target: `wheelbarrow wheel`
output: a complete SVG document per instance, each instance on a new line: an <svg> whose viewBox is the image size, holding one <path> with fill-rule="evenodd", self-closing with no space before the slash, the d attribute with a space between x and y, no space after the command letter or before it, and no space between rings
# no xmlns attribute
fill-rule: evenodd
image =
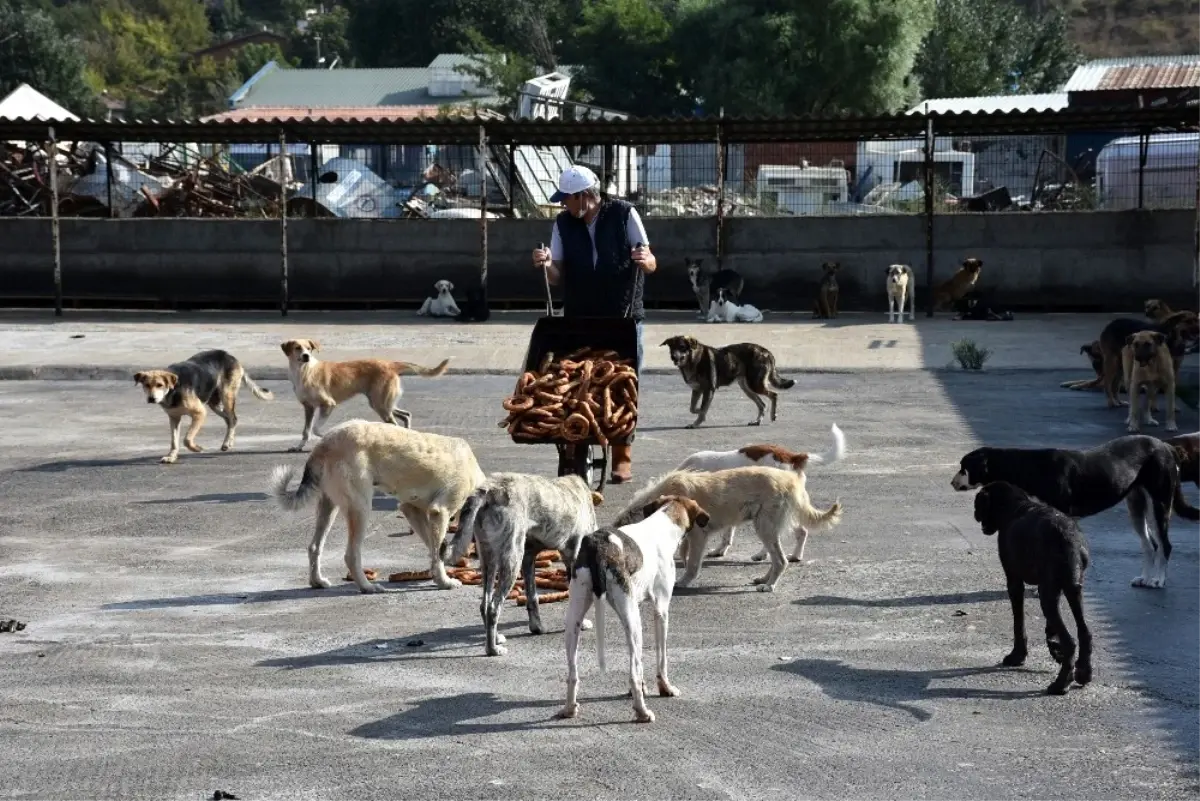
<svg viewBox="0 0 1200 801"><path fill-rule="evenodd" d="M558 476L572 474L579 475L589 487L593 487L598 492L602 492L607 482L607 469L609 461L608 448L596 444L569 447L564 445L559 445L559 459Z"/></svg>

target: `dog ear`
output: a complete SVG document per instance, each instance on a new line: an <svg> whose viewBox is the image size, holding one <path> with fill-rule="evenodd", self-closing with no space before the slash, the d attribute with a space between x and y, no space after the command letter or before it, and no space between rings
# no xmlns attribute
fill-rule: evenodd
<svg viewBox="0 0 1200 801"><path fill-rule="evenodd" d="M311 340L305 340L311 350L315 352L320 350L320 344L318 341L309 339Z"/></svg>
<svg viewBox="0 0 1200 801"><path fill-rule="evenodd" d="M290 340L280 344L281 350L285 355L290 356L292 349L294 345L294 340Z"/></svg>
<svg viewBox="0 0 1200 801"><path fill-rule="evenodd" d="M133 377L135 384L143 384L146 378L146 374L143 372L136 372Z"/></svg>
<svg viewBox="0 0 1200 801"><path fill-rule="evenodd" d="M178 375L170 372L164 372L163 374L169 388L174 389L178 384Z"/></svg>
<svg viewBox="0 0 1200 801"><path fill-rule="evenodd" d="M453 292L455 287L453 283L449 281L446 282L446 287L448 292Z"/></svg>
<svg viewBox="0 0 1200 801"><path fill-rule="evenodd" d="M1090 344L1088 344L1080 347L1080 354L1090 354Z"/></svg>
<svg viewBox="0 0 1200 801"><path fill-rule="evenodd" d="M602 504L604 500L604 497L601 493L593 491L592 494L592 498L593 506L598 506Z"/></svg>
<svg viewBox="0 0 1200 801"><path fill-rule="evenodd" d="M710 515L702 509L698 508L698 512L694 518L693 524L698 527L703 528L707 527L710 521Z"/></svg>
<svg viewBox="0 0 1200 801"><path fill-rule="evenodd" d="M1160 345L1165 344L1167 338L1165 334L1160 332L1154 332L1153 337L1156 342Z"/></svg>
<svg viewBox="0 0 1200 801"><path fill-rule="evenodd" d="M643 517L648 518L656 512L666 503L666 496L661 496L653 501L649 502L643 506Z"/></svg>
<svg viewBox="0 0 1200 801"><path fill-rule="evenodd" d="M1134 336L1132 335L1128 335L1125 340L1125 345L1128 346L1132 346L1134 338Z"/></svg>

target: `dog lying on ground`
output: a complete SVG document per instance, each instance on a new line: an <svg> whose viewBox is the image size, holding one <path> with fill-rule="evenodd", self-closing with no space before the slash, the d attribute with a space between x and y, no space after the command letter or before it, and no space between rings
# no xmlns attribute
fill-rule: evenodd
<svg viewBox="0 0 1200 801"><path fill-rule="evenodd" d="M467 291L467 296L459 314L454 319L459 322L486 322L490 317L490 312L484 290L480 287L473 287Z"/></svg>
<svg viewBox="0 0 1200 801"><path fill-rule="evenodd" d="M763 321L763 313L751 304L737 305L727 295L727 290L723 288L717 291L717 298L711 304L707 322L736 323L758 323Z"/></svg>
<svg viewBox="0 0 1200 801"><path fill-rule="evenodd" d="M836 262L825 262L822 266L823 274L819 284L817 296L814 306L813 314L814 318L825 319L836 318L838 314L839 287L837 281L836 274L840 269L840 264Z"/></svg>
<svg viewBox="0 0 1200 801"><path fill-rule="evenodd" d="M704 422L716 390L736 382L742 390L756 405L759 417L748 425L761 425L767 405L759 396L769 397L771 406L771 421L775 422L778 394L770 388L788 389L794 386L795 380L781 378L776 368L774 355L765 347L752 343L740 343L718 348L708 346L689 336L673 336L663 341L660 345L668 347L671 359L692 391L690 411L699 415L687 428L697 428Z"/></svg>
<svg viewBox="0 0 1200 801"><path fill-rule="evenodd" d="M956 320L985 321L1010 321L1014 319L1011 311L997 311L995 306L988 294L973 288L956 301L954 305L957 311Z"/></svg>
<svg viewBox="0 0 1200 801"><path fill-rule="evenodd" d="M371 407L383 421L399 426L412 427L412 413L395 407L403 392L400 376L406 373L435 378L446 373L449 359L444 359L435 369L404 362L375 359L367 359L339 362L319 362L315 354L321 346L313 339L283 341L280 347L289 360L289 377L296 396L304 408L305 419L301 442L288 450L295 452L302 451L314 433L314 415L317 436L321 436L320 429L337 405L359 394L365 394Z"/></svg>
<svg viewBox="0 0 1200 801"><path fill-rule="evenodd" d="M733 451L701 451L688 456L676 469L712 472L739 467L757 466L788 470L804 476L808 465L821 465L832 464L842 460L845 455L845 435L837 425L833 424L831 429L833 444L832 450L819 454L791 451L779 446L763 444L745 446ZM732 544L736 530L735 526L727 529L719 546L705 555L711 558L722 558L726 556ZM797 536L793 552L787 559L791 562L801 562L808 531L802 526L796 530ZM754 561L764 561L768 554L764 548L750 558ZM688 544L686 540L679 558L686 561Z"/></svg>
<svg viewBox="0 0 1200 801"><path fill-rule="evenodd" d="M657 686L660 696L673 697L681 694L668 678L667 638L669 611L675 580L674 552L686 531L709 525L709 514L691 499L664 495L645 507L643 521L618 528L604 528L583 538L577 559L571 570L570 600L565 623L568 672L566 705L556 716L562 718L578 718L578 644L585 616L594 601L598 601L596 611L596 636L598 661L601 671L606 671L604 651L604 600L613 608L625 631L630 663L629 682L637 722L652 722L655 714L646 706L642 654L642 630L639 602L648 599L653 605L657 659Z"/></svg>
<svg viewBox="0 0 1200 801"><path fill-rule="evenodd" d="M1179 469L1180 483L1190 482L1200 488L1200 433L1177 435L1164 441L1173 448ZM1176 497L1174 507L1176 513L1182 518L1192 520L1200 519L1200 510L1188 503L1181 490L1180 494Z"/></svg>
<svg viewBox="0 0 1200 801"><path fill-rule="evenodd" d="M1091 379L1078 379L1062 382L1059 386L1075 390L1090 390L1100 388L1103 382L1103 368L1104 360L1099 339L1080 347L1080 354L1087 356L1095 373L1095 377Z"/></svg>
<svg viewBox="0 0 1200 801"><path fill-rule="evenodd" d="M962 267L948 280L939 285L935 291L935 308L944 309L949 307L963 296L978 280L982 267L982 261L974 258L968 258L962 262Z"/></svg>
<svg viewBox="0 0 1200 801"><path fill-rule="evenodd" d="M1178 370L1185 353L1200 336L1200 320L1194 312L1182 311L1173 313L1156 324L1131 318L1119 318L1110 322L1102 331L1099 339L1104 362L1102 384L1105 390L1107 404L1110 408L1125 405L1119 398L1119 384L1124 375L1121 354L1130 336L1141 331L1156 331L1166 335L1168 348L1173 360L1175 378L1178 382Z"/></svg>
<svg viewBox="0 0 1200 801"><path fill-rule="evenodd" d="M691 286L699 307L699 316L706 320L716 293L720 289L727 289L727 295L735 305L739 303L744 286L744 280L740 274L730 269L723 269L708 273L702 268L703 259L691 259L685 257L684 261Z"/></svg>
<svg viewBox="0 0 1200 801"><path fill-rule="evenodd" d="M1172 357L1168 350L1166 334L1152 331L1141 331L1129 336L1122 351L1122 365L1124 380L1129 396L1129 412L1126 421L1128 432L1139 433L1142 425L1158 426L1158 422L1151 416L1151 410L1155 405L1157 392L1161 390L1166 399L1167 415L1166 430L1172 432L1177 431L1176 414L1175 369ZM1147 405L1146 410L1138 410L1142 387L1146 389Z"/></svg>
<svg viewBox="0 0 1200 801"><path fill-rule="evenodd" d="M1064 513L1077 518L1089 517L1104 511L1125 500L1143 554L1141 574L1131 582L1134 587L1163 588L1166 584L1167 561L1170 555L1169 525L1172 505L1183 498L1174 452L1169 445L1153 437L1142 435L1126 435L1087 450L1002 448L982 447L967 453L960 461L960 469L950 481L954 490L965 491L996 481L1007 481Z"/></svg>
<svg viewBox="0 0 1200 801"><path fill-rule="evenodd" d="M168 416L170 427L170 445L168 453L159 463L172 464L178 460L180 433L183 416L190 416L191 422L184 438L184 446L193 453L205 450L194 441L207 417L207 409L211 409L225 421L227 429L220 451L229 451L234 447L237 427L236 401L243 379L258 400L273 400L273 393L259 387L251 378L237 359L224 350L208 350L194 354L186 360L169 365L165 370L148 370L135 373L132 380L144 390L147 403L160 405Z"/></svg>
<svg viewBox="0 0 1200 801"><path fill-rule="evenodd" d="M286 488L299 469L285 464L274 469L270 482L270 493L284 510L295 511L316 500L317 509L314 533L308 549L310 587L328 588L332 584L322 575L320 563L323 547L338 511L345 515L348 532L345 563L353 580L362 593L384 592L384 588L369 581L362 568L362 550L376 484L397 499L400 511L428 549L432 579L442 590L462 586L460 581L449 576L439 555L451 519L486 479L468 443L460 438L415 431L387 423L350 420L330 429L308 456L298 488L290 491Z"/></svg>
<svg viewBox="0 0 1200 801"><path fill-rule="evenodd" d="M486 632L486 652L488 656L505 655L504 637L497 631L500 609L516 582L519 570L523 573L530 632L536 635L543 633L535 580L535 556L544 549L558 550L569 575L581 539L597 528L594 507L600 499L578 475L572 474L552 479L520 473L494 473L471 496L459 512L459 529L455 537L442 545L441 558L444 563L453 564L465 555L472 540L476 540L482 574L483 595L480 610Z"/></svg>
<svg viewBox="0 0 1200 801"><path fill-rule="evenodd" d="M418 311L417 315L439 317L457 317L461 312L452 295L454 288L453 282L443 279L436 282L434 286L437 294L434 298L427 297Z"/></svg>
<svg viewBox="0 0 1200 801"><path fill-rule="evenodd" d="M837 500L825 512L813 507L806 489L806 479L803 473L764 467L743 467L713 472L673 471L649 482L616 517L614 525L621 526L636 522L644 516L644 509L650 501L664 495L674 495L693 499L710 514L711 522L705 531L691 531L688 536L686 570L678 585L687 587L697 576L701 568L706 542L710 535L724 534L726 529L751 521L771 561L768 573L752 581L760 591L773 592L788 564L781 541L790 531L797 540L796 550L802 553L809 529L836 526L841 520L842 506Z"/></svg>
<svg viewBox="0 0 1200 801"><path fill-rule="evenodd" d="M1144 312L1146 317L1155 322L1160 322L1174 313L1169 305L1163 301L1158 299L1147 299L1144 304Z"/></svg>
<svg viewBox="0 0 1200 801"><path fill-rule="evenodd" d="M886 289L888 300L888 314L889 322L897 322L896 315L899 315L898 322L903 322L905 301L908 301L910 322L915 321L915 279L909 264L893 264L886 269Z"/></svg>
<svg viewBox="0 0 1200 801"><path fill-rule="evenodd" d="M1046 620L1046 645L1051 656L1060 667L1057 677L1046 689L1046 694L1061 695L1066 693L1072 678L1082 686L1088 684L1093 677L1092 638L1084 617L1082 589L1089 558L1086 540L1077 522L1054 508L1037 500L1007 481L987 483L974 498L974 517L987 537L998 533L998 548L1012 608L1014 637L1012 651L1004 657L1003 664L1010 667L1024 665L1028 652L1024 614L1024 584L1038 586L1040 603ZM1076 625L1078 640L1078 663L1075 659L1076 645L1060 614L1060 597L1065 596Z"/></svg>

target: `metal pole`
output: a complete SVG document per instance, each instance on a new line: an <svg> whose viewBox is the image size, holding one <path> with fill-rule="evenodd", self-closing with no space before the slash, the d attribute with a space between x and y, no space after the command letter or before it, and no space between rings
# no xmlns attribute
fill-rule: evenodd
<svg viewBox="0 0 1200 801"><path fill-rule="evenodd" d="M924 164L925 169L924 184L924 198L926 261L926 280L927 288L925 294L927 301L926 317L934 317L934 294L935 279L934 254L934 128L932 119L928 115L928 103L925 104L926 122Z"/></svg>
<svg viewBox="0 0 1200 801"><path fill-rule="evenodd" d="M59 206L59 201L57 179L57 158L58 150L55 132L53 127L49 127L49 178L51 186L51 210L53 257L53 273L55 289L55 317L63 317L63 300Z"/></svg>
<svg viewBox="0 0 1200 801"><path fill-rule="evenodd" d="M508 213L510 218L515 218L515 201L517 177L517 173L515 161L516 155L516 144L510 143L508 149L508 181L509 185L508 206Z"/></svg>
<svg viewBox="0 0 1200 801"><path fill-rule="evenodd" d="M483 297L484 308L487 308L488 266L487 181L487 134L485 125L479 124L479 167L481 195L480 200L480 228L481 246L480 287Z"/></svg>
<svg viewBox="0 0 1200 801"><path fill-rule="evenodd" d="M313 207L312 212L313 217L318 216L317 211L317 196L318 164L317 147L315 142L310 142L310 153L309 151L310 167L311 197Z"/></svg>
<svg viewBox="0 0 1200 801"><path fill-rule="evenodd" d="M716 140L717 157L716 161L717 173L716 183L717 193L715 244L717 269L723 269L724 236L723 236L726 174L727 166L727 144L724 137L723 122L719 121L717 125ZM720 111L720 116L723 121L723 106Z"/></svg>
<svg viewBox="0 0 1200 801"><path fill-rule="evenodd" d="M1149 132L1144 129L1140 132L1139 145L1138 193L1138 199L1137 208L1140 210L1144 208L1144 188L1145 168L1148 158Z"/></svg>
<svg viewBox="0 0 1200 801"><path fill-rule="evenodd" d="M281 313L285 318L288 313L289 294L287 216L286 204L287 198L287 178L286 174L287 156L285 131L280 131L279 139L281 159L280 170L280 203L281 237L280 244L281 266Z"/></svg>
<svg viewBox="0 0 1200 801"><path fill-rule="evenodd" d="M114 179L112 162L113 154L112 146L110 142L104 143L104 152L106 164L106 178L107 200L109 211L109 217L114 218L118 216L117 212L114 205L113 192Z"/></svg>

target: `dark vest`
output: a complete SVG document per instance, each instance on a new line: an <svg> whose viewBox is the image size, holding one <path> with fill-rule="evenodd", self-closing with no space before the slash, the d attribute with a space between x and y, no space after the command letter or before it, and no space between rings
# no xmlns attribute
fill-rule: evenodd
<svg viewBox="0 0 1200 801"><path fill-rule="evenodd" d="M628 309L629 316L640 322L644 317L643 302L644 273L634 267L629 253L635 244L627 240L627 225L632 205L619 199L602 200L595 226L596 264L592 266L592 240L585 222L572 216L568 211L561 212L556 220L563 249L563 268L564 316L624 317Z"/></svg>

